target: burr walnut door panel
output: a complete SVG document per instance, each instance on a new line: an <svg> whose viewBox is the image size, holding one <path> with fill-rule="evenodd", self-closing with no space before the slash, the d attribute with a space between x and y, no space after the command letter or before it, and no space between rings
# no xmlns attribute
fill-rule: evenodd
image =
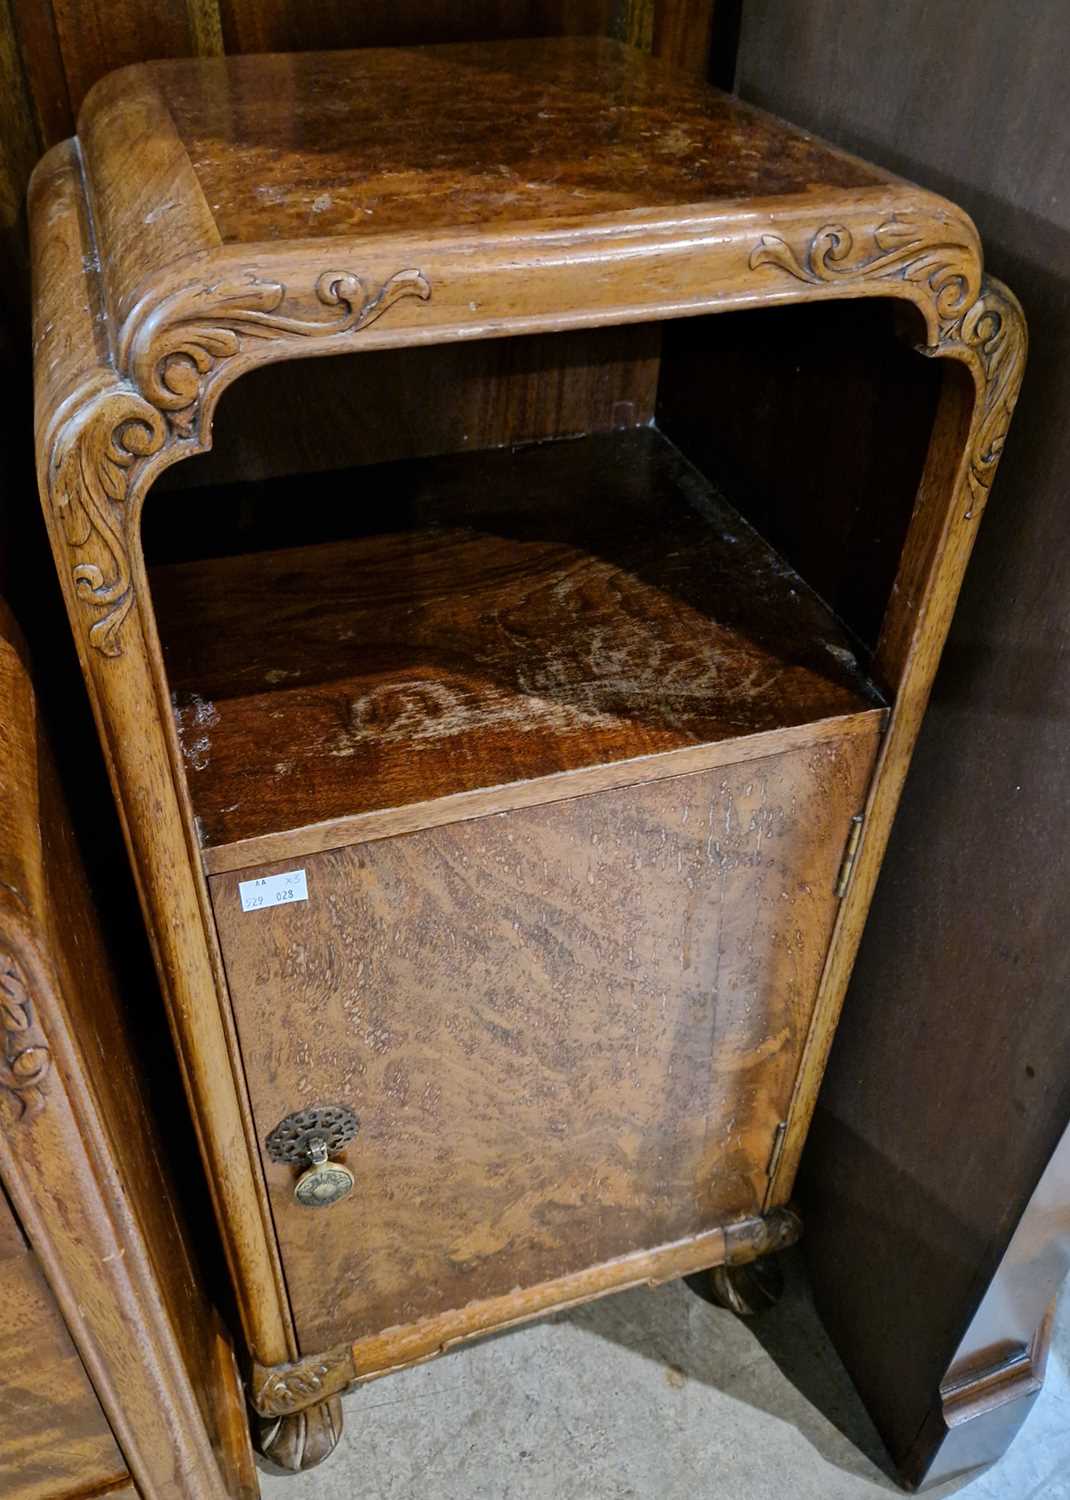
<svg viewBox="0 0 1070 1500"><path fill-rule="evenodd" d="M285 1115L314 1104L347 1104L358 1114L361 1128L343 1157L358 1179L352 1196L329 1208L302 1208L293 1201L294 1168L263 1160L302 1350L312 1352L689 1236L761 1209L776 1126L785 1116L834 919L836 878L852 816L862 807L877 740L869 733L742 764L428 829L211 878L212 894L260 1143ZM304 868L308 900L243 912L240 881Z"/></svg>

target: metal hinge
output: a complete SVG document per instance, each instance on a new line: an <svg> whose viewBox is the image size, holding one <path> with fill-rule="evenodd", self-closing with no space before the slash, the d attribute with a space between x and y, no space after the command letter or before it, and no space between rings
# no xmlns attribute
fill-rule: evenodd
<svg viewBox="0 0 1070 1500"><path fill-rule="evenodd" d="M767 1167L767 1177L771 1182L778 1168L786 1138L787 1126L787 1121L780 1121L775 1128L772 1146Z"/></svg>
<svg viewBox="0 0 1070 1500"><path fill-rule="evenodd" d="M864 818L864 812L853 816L846 846L835 888L836 899L843 899L847 892L853 873L862 833Z"/></svg>

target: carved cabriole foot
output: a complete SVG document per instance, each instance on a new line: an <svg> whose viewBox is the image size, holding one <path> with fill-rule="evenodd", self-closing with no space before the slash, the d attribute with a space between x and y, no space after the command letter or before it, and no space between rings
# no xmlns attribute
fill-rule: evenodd
<svg viewBox="0 0 1070 1500"><path fill-rule="evenodd" d="M333 1397L289 1415L269 1418L253 1415L253 1445L270 1467L285 1473L298 1473L314 1467L325 1460L334 1450L342 1434L343 1419L340 1397Z"/></svg>

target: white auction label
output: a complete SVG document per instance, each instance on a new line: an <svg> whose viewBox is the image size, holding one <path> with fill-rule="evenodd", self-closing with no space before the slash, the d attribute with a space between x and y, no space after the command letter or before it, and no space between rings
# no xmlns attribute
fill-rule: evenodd
<svg viewBox="0 0 1070 1500"><path fill-rule="evenodd" d="M242 910L246 912L293 902L308 901L306 874L303 868L268 877L239 882L239 888Z"/></svg>

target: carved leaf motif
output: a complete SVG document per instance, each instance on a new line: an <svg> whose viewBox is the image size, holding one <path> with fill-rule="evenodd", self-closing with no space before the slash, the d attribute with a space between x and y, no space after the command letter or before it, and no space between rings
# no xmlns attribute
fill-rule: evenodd
<svg viewBox="0 0 1070 1500"><path fill-rule="evenodd" d="M238 353L245 339L336 337L366 327L402 296L416 296L425 301L431 296L430 285L419 270L401 270L373 294L354 273L327 271L316 280L315 296L330 315L324 318L299 318L279 313L287 291L281 283L262 280L251 273L231 283L183 288L164 301L131 336L126 364L140 390L163 412L180 436L192 435L204 383L218 363Z"/></svg>
<svg viewBox="0 0 1070 1500"><path fill-rule="evenodd" d="M992 278L982 277L977 253L965 239L933 239L906 217L889 220L874 231L869 244L857 249L851 231L839 224L826 225L815 232L801 258L780 236L763 234L748 259L752 271L768 265L810 285L845 285L854 280L898 278L928 288L939 325L939 342L921 352L931 355L964 357L981 368L981 410L974 424L970 444L965 517L970 519L985 501L1001 452L1022 379L1027 347L1025 323L1019 303L1008 290Z"/></svg>
<svg viewBox="0 0 1070 1500"><path fill-rule="evenodd" d="M897 216L881 224L872 233L871 242L856 249L854 235L845 225L825 225L815 232L802 258L779 236L764 234L748 259L751 271L770 265L809 285L831 285L852 280L897 279L925 285L932 296L941 325L960 317L977 298L981 284L975 248L964 235L960 240L950 236L934 240L929 226L904 216Z"/></svg>
<svg viewBox="0 0 1070 1500"><path fill-rule="evenodd" d="M345 1389L355 1376L351 1347L347 1345L294 1363L256 1371L263 1379L258 1383L253 1399L254 1408L263 1416L283 1416L297 1411Z"/></svg>
<svg viewBox="0 0 1070 1500"><path fill-rule="evenodd" d="M45 1096L43 1086L51 1064L51 1056L44 1038L36 1024L32 1005L21 969L11 955L0 952L0 1025L3 1029L3 1057L0 1063L0 1086L9 1090L20 1103L20 1119L33 1119L43 1106Z"/></svg>
<svg viewBox="0 0 1070 1500"><path fill-rule="evenodd" d="M964 515L969 518L984 504L1000 457L1021 384L1027 352L1026 324L1020 305L1006 287L991 278L986 280L981 295L954 330L948 333L946 343L958 342L976 357L984 373L983 407L970 444L969 503Z"/></svg>
<svg viewBox="0 0 1070 1500"><path fill-rule="evenodd" d="M122 384L102 394L91 395L56 438L50 466L50 494L73 557L72 574L78 598L97 615L89 632L90 644L109 657L121 652L119 632L132 604L128 528L135 523L126 506L136 466L160 451L169 440L194 438L207 381L222 363L239 353L247 339L300 339L335 337L366 327L402 296L430 297L432 289L418 270L401 270L373 292L353 272L327 271L318 278L314 292L326 315L305 319L280 313L287 291L280 282L262 281L253 272L230 283L186 286L140 316L135 314L123 334L117 362Z"/></svg>
<svg viewBox="0 0 1070 1500"><path fill-rule="evenodd" d="M89 630L90 643L108 657L119 654L117 633L131 605L131 586L125 532L124 506L133 465L162 448L167 433L161 413L134 390L118 389L98 398L64 428L52 454L50 495L75 558L91 549L96 555L76 561L71 569L77 595L85 604L104 611Z"/></svg>

